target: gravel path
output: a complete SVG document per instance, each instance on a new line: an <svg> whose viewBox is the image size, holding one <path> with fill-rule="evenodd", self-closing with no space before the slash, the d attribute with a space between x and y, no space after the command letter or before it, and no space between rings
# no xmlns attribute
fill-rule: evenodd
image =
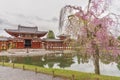
<svg viewBox="0 0 120 80"><path fill-rule="evenodd" d="M37 73L37 74L34 72L25 70L24 72L22 69L15 69L8 67L4 67L0 66L0 80L68 80L66 79L65 79L58 77L53 78L51 75L41 74L43 73Z"/></svg>

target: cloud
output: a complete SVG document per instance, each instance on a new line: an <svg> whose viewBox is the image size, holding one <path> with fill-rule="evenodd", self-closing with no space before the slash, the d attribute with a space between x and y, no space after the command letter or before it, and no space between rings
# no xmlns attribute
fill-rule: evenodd
<svg viewBox="0 0 120 80"><path fill-rule="evenodd" d="M58 21L58 18L56 17L54 17L50 19L43 19L42 17L38 16L33 16L27 15L20 13L22 14L18 13L9 13L8 15L16 17L19 19L30 20L32 21L33 20L39 21L52 22Z"/></svg>
<svg viewBox="0 0 120 80"><path fill-rule="evenodd" d="M52 18L52 21L56 21L55 22L59 20L57 19L59 18L56 17Z"/></svg>
<svg viewBox="0 0 120 80"><path fill-rule="evenodd" d="M1 18L0 20L0 24L3 24L4 22Z"/></svg>
<svg viewBox="0 0 120 80"><path fill-rule="evenodd" d="M10 23L8 20L0 18L0 25L1 29L3 29L9 26L14 26L14 24ZM3 27L3 25L4 25L4 26Z"/></svg>

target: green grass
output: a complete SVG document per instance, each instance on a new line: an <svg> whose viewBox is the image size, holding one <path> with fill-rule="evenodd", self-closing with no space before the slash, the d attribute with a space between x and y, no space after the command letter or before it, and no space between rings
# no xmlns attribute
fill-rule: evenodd
<svg viewBox="0 0 120 80"><path fill-rule="evenodd" d="M53 70L55 75L55 76L59 76L62 77L70 79L68 80L73 80L71 79L73 74L75 76L75 80L120 80L120 77L108 76L102 75L98 75L91 73L87 73L75 71L69 70L59 69L45 68L32 65L21 64L16 64L15 62L14 67L14 68L18 68L23 69L23 65L24 65L26 71L27 70L35 71L35 68L37 68L37 72L43 73L51 75L53 74ZM4 66L13 67L13 64L11 63L4 63ZM1 63L0 61L0 65L3 65L2 61Z"/></svg>

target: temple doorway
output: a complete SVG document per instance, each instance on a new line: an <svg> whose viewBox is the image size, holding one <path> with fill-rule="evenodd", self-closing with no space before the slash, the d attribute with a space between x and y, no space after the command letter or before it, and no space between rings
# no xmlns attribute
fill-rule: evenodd
<svg viewBox="0 0 120 80"><path fill-rule="evenodd" d="M31 40L30 39L26 39L25 38L24 43L25 48L31 48Z"/></svg>

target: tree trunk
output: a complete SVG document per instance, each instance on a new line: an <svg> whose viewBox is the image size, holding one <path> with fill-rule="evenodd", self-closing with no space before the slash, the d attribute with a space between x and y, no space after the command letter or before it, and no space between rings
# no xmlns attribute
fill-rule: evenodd
<svg viewBox="0 0 120 80"><path fill-rule="evenodd" d="M96 74L100 75L100 71L99 64L99 50L97 45L95 48L95 54L93 54L94 60L95 71L95 75Z"/></svg>

